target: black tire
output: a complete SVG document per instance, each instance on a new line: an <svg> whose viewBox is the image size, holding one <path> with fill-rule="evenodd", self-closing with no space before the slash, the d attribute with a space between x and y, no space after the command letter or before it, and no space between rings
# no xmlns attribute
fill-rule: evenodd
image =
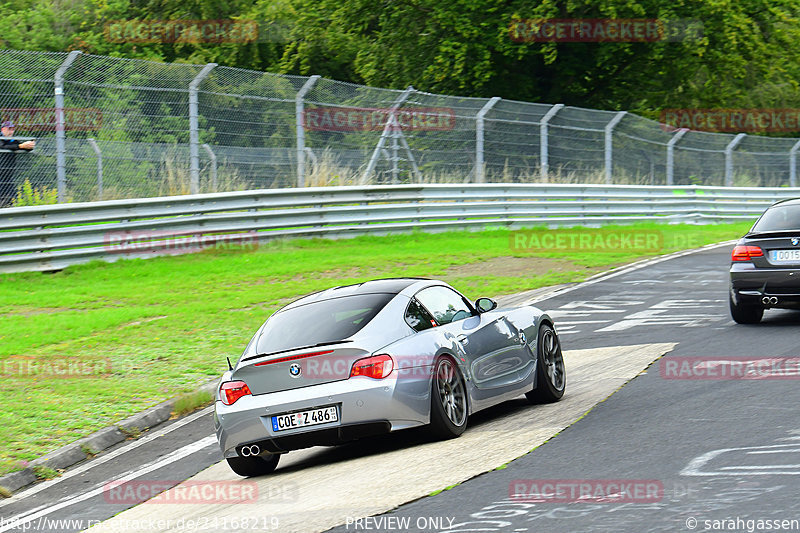
<svg viewBox="0 0 800 533"><path fill-rule="evenodd" d="M436 362L432 378L431 399L431 413L430 432L436 439L450 439L460 436L466 429L468 417L467 393L464 381L456 364L449 357L441 357Z"/></svg>
<svg viewBox="0 0 800 533"><path fill-rule="evenodd" d="M251 477L269 474L273 472L276 468L280 458L280 454L269 454L269 455L250 457L235 457L226 459L231 469L237 474L244 477Z"/></svg>
<svg viewBox="0 0 800 533"><path fill-rule="evenodd" d="M537 344L537 374L536 385L531 391L527 392L526 396L530 402L535 404L556 402L562 398L566 387L566 373L559 339L553 328L546 324L542 324L539 329Z"/></svg>
<svg viewBox="0 0 800 533"><path fill-rule="evenodd" d="M763 316L764 308L759 306L738 304L734 302L733 297L729 295L729 305L731 315L734 321L740 324L755 324L760 322Z"/></svg>

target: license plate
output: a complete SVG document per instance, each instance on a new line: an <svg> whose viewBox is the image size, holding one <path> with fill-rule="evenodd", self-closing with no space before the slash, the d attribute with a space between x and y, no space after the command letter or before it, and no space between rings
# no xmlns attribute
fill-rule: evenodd
<svg viewBox="0 0 800 533"><path fill-rule="evenodd" d="M295 413L272 416L271 418L273 431L277 432L297 428L310 426L338 421L338 412L336 406L329 406Z"/></svg>
<svg viewBox="0 0 800 533"><path fill-rule="evenodd" d="M800 249L793 249L791 250L774 250L770 251L770 261L773 263L800 263Z"/></svg>

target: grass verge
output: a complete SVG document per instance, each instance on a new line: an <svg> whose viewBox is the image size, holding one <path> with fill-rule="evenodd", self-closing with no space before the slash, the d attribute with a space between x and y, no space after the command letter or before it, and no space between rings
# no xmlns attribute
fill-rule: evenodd
<svg viewBox="0 0 800 533"><path fill-rule="evenodd" d="M361 237L337 241L320 239L280 241L252 250L209 250L193 255L79 265L54 274L30 273L0 275L0 376L4 381L5 407L0 413L0 475L25 467L28 461L170 397L183 395L224 371L226 355L234 361L258 326L276 309L301 295L334 286L380 277L415 276L445 279L471 298L507 294L560 283L581 281L592 274L646 257L735 238L744 233L751 223L699 226L642 224L602 228L603 235L658 234L658 246L632 249L612 246L565 247L546 239L566 230L537 229L520 242L518 234L505 230ZM182 401L181 412L190 411L209 399L189 397ZM571 228L569 234L597 236L597 230Z"/></svg>

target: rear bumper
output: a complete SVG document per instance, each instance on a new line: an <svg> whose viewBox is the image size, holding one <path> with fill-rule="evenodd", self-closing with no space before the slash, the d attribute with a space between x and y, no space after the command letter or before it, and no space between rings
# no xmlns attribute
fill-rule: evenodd
<svg viewBox="0 0 800 533"><path fill-rule="evenodd" d="M429 423L430 395L430 379L387 379L356 378L274 393L243 397L230 407L216 401L214 419L215 429L224 457L237 457L242 446L256 444L264 453L281 453L314 446L330 446L356 439ZM337 406L339 421L282 431L273 431L271 416L331 405Z"/></svg>
<svg viewBox="0 0 800 533"><path fill-rule="evenodd" d="M800 269L774 268L756 268L751 262L733 263L730 270L730 291L732 300L737 304L758 305L765 307L790 308L800 308ZM768 301L764 301L765 297Z"/></svg>

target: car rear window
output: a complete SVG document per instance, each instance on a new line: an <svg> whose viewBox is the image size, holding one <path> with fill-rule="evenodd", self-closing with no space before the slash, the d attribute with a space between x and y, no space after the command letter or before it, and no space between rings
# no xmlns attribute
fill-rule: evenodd
<svg viewBox="0 0 800 533"><path fill-rule="evenodd" d="M270 317L258 340L257 351L260 355L323 343L329 343L347 339L362 329L396 294L379 294L360 294L313 302L288 309L279 311Z"/></svg>
<svg viewBox="0 0 800 533"><path fill-rule="evenodd" d="M786 205L769 208L756 223L752 230L754 232L763 232L789 230L800 230L800 205Z"/></svg>

